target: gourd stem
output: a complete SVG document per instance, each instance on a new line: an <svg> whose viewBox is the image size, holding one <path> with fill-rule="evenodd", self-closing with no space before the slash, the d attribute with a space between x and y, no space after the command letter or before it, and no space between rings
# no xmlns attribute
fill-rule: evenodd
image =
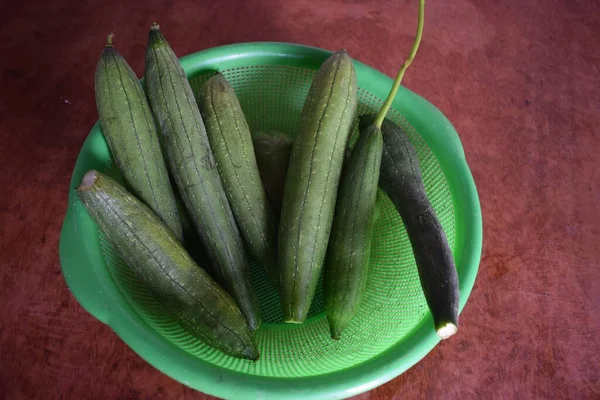
<svg viewBox="0 0 600 400"><path fill-rule="evenodd" d="M106 47L113 47L113 43L114 35L112 32L108 34Z"/></svg>
<svg viewBox="0 0 600 400"><path fill-rule="evenodd" d="M399 89L403 77L406 70L411 64L415 57L422 37L424 21L424 10L425 0L419 0L419 9L417 30L415 40L408 58L401 67L394 82L391 90L385 102L379 112L374 123L379 128L380 128Z"/></svg>

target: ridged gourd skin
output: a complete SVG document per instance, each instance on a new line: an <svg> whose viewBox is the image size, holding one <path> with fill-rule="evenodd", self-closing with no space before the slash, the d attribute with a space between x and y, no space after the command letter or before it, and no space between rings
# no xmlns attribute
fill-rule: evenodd
<svg viewBox="0 0 600 400"><path fill-rule="evenodd" d="M383 148L379 186L388 196L401 216L411 243L423 291L434 321L434 328L443 340L454 334L458 327L458 311L460 298L458 277L453 256L444 231L426 194L416 152L405 132L386 117L382 123ZM359 125L361 129L373 123L375 115L361 116Z"/></svg>
<svg viewBox="0 0 600 400"><path fill-rule="evenodd" d="M193 261L173 234L151 210L111 178L96 171L90 171L85 175L76 192L92 218L105 234L117 253L172 316L183 328L207 344L229 355L254 360L258 359L259 354L245 320L231 296L211 279L209 275Z"/></svg>
<svg viewBox="0 0 600 400"><path fill-rule="evenodd" d="M226 196L215 162L203 122L187 77L177 58L159 29L158 25L153 24L150 30L146 56L145 82L150 105L158 124L161 141L167 162L186 207L221 279L229 292L236 301L250 328L255 330L260 325L261 319L257 301L252 287L249 264L246 259L242 239Z"/></svg>
<svg viewBox="0 0 600 400"><path fill-rule="evenodd" d="M315 294L317 282L323 265L333 217L342 165L357 104L357 87L356 76L352 60L344 50L332 54L321 66L314 77L301 114L300 129L293 146L284 191L278 241L278 262L282 288L282 310L285 322L301 323L305 320Z"/></svg>
<svg viewBox="0 0 600 400"><path fill-rule="evenodd" d="M218 73L205 82L197 94L196 98L206 129L210 145L214 155L218 171L237 224L250 252L278 286L279 277L277 273L276 240L277 229L275 216L262 183L254 151L250 129L235 92L224 76Z"/></svg>
<svg viewBox="0 0 600 400"><path fill-rule="evenodd" d="M286 134L278 131L252 132L253 144L257 163L262 182L276 216L277 221L279 221L285 181L293 144L292 138Z"/></svg>
<svg viewBox="0 0 600 400"><path fill-rule="evenodd" d="M126 61L112 45L112 35L109 35L109 42L103 50L98 62L95 77L95 90L96 102L102 130L114 160L129 190L155 212L181 242L183 239L182 228L174 196L160 145L157 129L146 96L138 79Z"/></svg>
<svg viewBox="0 0 600 400"><path fill-rule="evenodd" d="M348 160L343 167L336 206L324 269L324 279L323 283L325 310L333 339L339 339L343 331L358 311L365 291L369 266L373 230L383 144L381 130L373 124L361 132Z"/></svg>

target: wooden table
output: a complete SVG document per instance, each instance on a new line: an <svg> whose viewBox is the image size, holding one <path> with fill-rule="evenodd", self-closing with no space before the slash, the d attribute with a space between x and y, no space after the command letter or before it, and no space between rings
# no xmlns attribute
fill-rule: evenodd
<svg viewBox="0 0 600 400"><path fill-rule="evenodd" d="M462 317L460 334L439 346L405 374L357 399L443 398L600 398L600 181L598 155L600 151L599 39L600 3L578 0L485 1L481 0L428 1L424 41L404 84L441 108L460 134L480 194L484 220L484 249L479 276ZM5 2L0 9L0 43L2 87L0 98L0 301L0 391L6 399L152 399L207 398L158 372L124 345L110 329L86 313L69 293L61 274L58 257L59 232L67 204L67 190L73 165L84 139L97 118L93 89L94 69L107 33L114 30L119 49L141 75L148 26L156 18L179 56L217 45L246 41L288 41L332 49L346 48L353 57L393 76L411 47L416 19L416 1L229 1L53 1L47 2Z"/></svg>

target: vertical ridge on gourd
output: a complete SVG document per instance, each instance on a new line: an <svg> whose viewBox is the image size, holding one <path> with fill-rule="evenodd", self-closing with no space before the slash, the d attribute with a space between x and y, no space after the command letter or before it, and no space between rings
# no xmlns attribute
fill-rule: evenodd
<svg viewBox="0 0 600 400"><path fill-rule="evenodd" d="M102 131L116 164L120 171L129 190L155 212L181 242L183 239L182 228L174 196L160 145L157 129L145 94L140 83L132 69L112 44L113 35L110 34L98 62L95 77L95 97Z"/></svg>
<svg viewBox="0 0 600 400"><path fill-rule="evenodd" d="M146 69L145 73L147 92L151 107L158 123L163 147L168 163L186 207L201 238L214 262L215 268L232 296L236 301L251 328L256 329L260 324L260 316L256 298L252 288L249 266L244 253L243 243L216 167L214 156L210 147L204 124L187 77L174 53L156 23L150 29L146 57Z"/></svg>
<svg viewBox="0 0 600 400"><path fill-rule="evenodd" d="M324 260L332 222L342 164L357 103L357 89L356 76L352 60L345 51L337 51L324 62L315 75L302 111L299 133L293 145L284 191L278 243L278 263L282 286L282 306L284 321L292 323L304 322L313 299Z"/></svg>
<svg viewBox="0 0 600 400"><path fill-rule="evenodd" d="M259 357L258 351L245 320L231 296L212 280L208 274L195 263L172 233L151 210L111 178L96 171L88 171L76 191L92 218L106 235L117 253L178 323L185 329L209 345L233 356L255 360Z"/></svg>
<svg viewBox="0 0 600 400"><path fill-rule="evenodd" d="M379 177L382 152L382 139L381 130L372 124L362 131L343 168L335 211L325 264L323 287L324 292L325 310L330 328L332 338L339 339L342 332L358 311L366 286L370 255Z"/></svg>
<svg viewBox="0 0 600 400"><path fill-rule="evenodd" d="M432 314L436 331L441 338L445 339L456 333L458 325L458 311L460 296L458 278L453 256L444 231L427 196L422 179L416 152L405 132L386 117L381 126L384 146L382 156L380 178L380 186L391 200L401 217L409 238L415 259L422 288L429 308ZM375 122L375 115L365 115L360 118L361 130Z"/></svg>
<svg viewBox="0 0 600 400"><path fill-rule="evenodd" d="M206 127L209 142L215 157L217 168L232 210L241 233L246 242L251 253L267 272L277 286L279 283L279 278L276 272L276 220L262 183L254 151L250 129L234 90L223 75L216 74L203 84L196 97L201 114Z"/></svg>

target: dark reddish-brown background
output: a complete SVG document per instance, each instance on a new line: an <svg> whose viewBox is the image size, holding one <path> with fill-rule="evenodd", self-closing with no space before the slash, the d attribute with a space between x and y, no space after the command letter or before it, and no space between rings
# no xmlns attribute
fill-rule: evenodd
<svg viewBox="0 0 600 400"><path fill-rule="evenodd" d="M443 110L459 132L480 194L484 221L484 248L479 276L461 319L461 333L436 348L410 371L357 399L423 398L600 398L600 215L600 184L599 180L600 126L599 67L600 3L592 0L450 0L428 2L424 41L404 83ZM88 315L69 293L61 275L57 248L71 171L80 147L97 118L92 83L96 61L108 31L116 32L118 46L138 74L142 72L147 28L156 19L179 56L216 45L245 41L288 41L331 49L346 48L353 57L393 76L411 46L416 18L416 0L359 1L177 1L3 1L0 6L0 166L0 292L0 388L3 398L130 399L208 398L159 373L124 345L109 328Z"/></svg>

